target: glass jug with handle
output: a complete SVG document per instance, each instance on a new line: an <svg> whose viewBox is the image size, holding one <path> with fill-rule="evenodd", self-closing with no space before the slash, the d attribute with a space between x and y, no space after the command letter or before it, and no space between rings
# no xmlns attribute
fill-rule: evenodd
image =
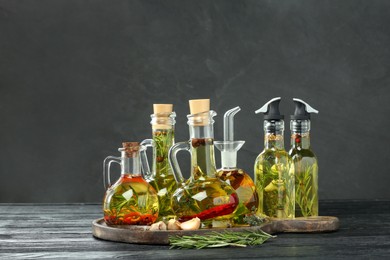
<svg viewBox="0 0 390 260"><path fill-rule="evenodd" d="M147 139L141 142L141 145L149 146L153 146L154 150L153 154L152 175L145 178L155 189L159 199L159 215L158 220L168 220L176 217L171 206L171 199L173 192L177 189L177 185L173 175L172 169L169 163L168 156L169 150L174 143L174 131L176 114L173 110L173 104L153 104L153 113L151 116L152 135L154 139Z"/></svg>
<svg viewBox="0 0 390 260"><path fill-rule="evenodd" d="M181 142L173 145L169 152L169 159L173 169L174 175L179 187L172 196L172 207L177 216L180 221L185 221L197 217L205 224L211 224L211 220L227 219L234 211L238 204L238 197L235 191L230 185L216 177L216 172L214 152L214 148L213 117L217 114L213 111L209 110L203 112L187 115L190 135L190 140L186 142ZM179 166L176 155L180 150L185 150L191 153L191 175L189 179L185 181ZM192 103L199 100L190 101L190 107Z"/></svg>
<svg viewBox="0 0 390 260"><path fill-rule="evenodd" d="M150 171L149 167L147 163L146 153L140 153L147 148L141 145L137 142L123 142L123 148L118 149L121 153L121 157L108 156L104 161L104 170L103 174L106 191L103 204L104 218L107 225L149 225L155 222L158 217L159 207L157 194L155 190L143 177L141 173L141 163L144 174L149 175ZM111 184L110 175L110 168L113 162L121 165L121 177L113 184Z"/></svg>

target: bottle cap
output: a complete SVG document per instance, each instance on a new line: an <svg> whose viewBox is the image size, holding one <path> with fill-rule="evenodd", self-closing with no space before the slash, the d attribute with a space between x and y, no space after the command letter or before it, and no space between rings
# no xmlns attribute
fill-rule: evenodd
<svg viewBox="0 0 390 260"><path fill-rule="evenodd" d="M209 111L210 109L210 99L196 99L192 100L189 100L190 112L190 114L196 114Z"/></svg>
<svg viewBox="0 0 390 260"><path fill-rule="evenodd" d="M210 116L208 112L210 111L210 99L195 99L193 100L189 100L190 111L190 115L186 117L188 117L192 119L194 125L200 126L204 126L208 124L210 120Z"/></svg>
<svg viewBox="0 0 390 260"><path fill-rule="evenodd" d="M155 113L151 115L152 121L151 120L152 128L153 129L172 129L172 125L175 123L174 118L177 115L173 112L173 104L153 104L153 111ZM171 121L170 119L169 117L171 117Z"/></svg>
<svg viewBox="0 0 390 260"><path fill-rule="evenodd" d="M297 98L293 98L293 101L295 105L295 108L294 115L291 115L290 118L292 120L306 120L310 119L310 114L313 113L318 113L319 111L313 108L308 104L302 100Z"/></svg>
<svg viewBox="0 0 390 260"><path fill-rule="evenodd" d="M153 104L153 108L154 114L159 114L164 113L164 114L166 113L167 115L173 111L173 104Z"/></svg>
<svg viewBox="0 0 390 260"><path fill-rule="evenodd" d="M261 113L265 114L264 115L264 119L267 120L280 120L284 119L284 115L281 115L279 109L279 104L281 100L280 96L272 99L265 104L259 109L255 111L256 114Z"/></svg>
<svg viewBox="0 0 390 260"><path fill-rule="evenodd" d="M125 151L125 153L126 157L131 158L135 157L138 152L140 149L140 143L138 142L123 142L122 144L123 148L119 149L119 151Z"/></svg>
<svg viewBox="0 0 390 260"><path fill-rule="evenodd" d="M123 142L122 144L123 148L127 149L125 148L139 147L140 145L140 143L138 142Z"/></svg>

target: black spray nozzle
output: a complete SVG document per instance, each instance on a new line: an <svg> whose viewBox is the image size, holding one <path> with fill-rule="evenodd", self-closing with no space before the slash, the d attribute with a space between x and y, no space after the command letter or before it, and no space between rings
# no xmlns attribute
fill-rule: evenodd
<svg viewBox="0 0 390 260"><path fill-rule="evenodd" d="M265 114L264 115L264 119L267 120L279 120L284 119L284 116L280 114L279 108L279 104L281 100L281 98L279 97L275 97L277 98L274 98L269 101L259 109L255 111L256 114L261 113Z"/></svg>
<svg viewBox="0 0 390 260"><path fill-rule="evenodd" d="M291 115L290 118L292 120L306 120L310 119L310 114L313 113L318 113L319 111L313 108L308 104L302 100L301 99L293 98L293 101L295 105L295 108L294 115Z"/></svg>

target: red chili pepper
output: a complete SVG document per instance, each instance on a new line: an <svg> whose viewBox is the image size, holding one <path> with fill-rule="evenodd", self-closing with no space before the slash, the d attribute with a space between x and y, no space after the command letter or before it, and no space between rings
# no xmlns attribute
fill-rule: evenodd
<svg viewBox="0 0 390 260"><path fill-rule="evenodd" d="M299 144L300 142L301 144L301 136L300 135L296 135L295 140L295 142Z"/></svg>
<svg viewBox="0 0 390 260"><path fill-rule="evenodd" d="M156 217L150 214L144 214L146 215L142 215L141 218L141 224L144 225L149 225L153 223L156 219Z"/></svg>
<svg viewBox="0 0 390 260"><path fill-rule="evenodd" d="M131 212L131 213L125 215L124 218L124 224L132 225L136 225L139 224L139 223L141 219L141 215L139 213L135 212Z"/></svg>
<svg viewBox="0 0 390 260"><path fill-rule="evenodd" d="M108 215L104 216L104 219L107 224L111 224L113 225L117 224L117 220L116 216L106 216Z"/></svg>
<svg viewBox="0 0 390 260"><path fill-rule="evenodd" d="M238 199L236 194L231 194L229 204L220 205L207 210L205 210L197 214L190 216L183 216L179 218L179 221L183 222L194 218L197 217L201 220L204 220L230 214L230 213L234 212L235 209L238 203Z"/></svg>

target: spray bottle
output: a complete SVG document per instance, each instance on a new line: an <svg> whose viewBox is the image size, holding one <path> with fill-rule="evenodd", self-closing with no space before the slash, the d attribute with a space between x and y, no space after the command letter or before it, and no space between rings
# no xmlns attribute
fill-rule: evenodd
<svg viewBox="0 0 390 260"><path fill-rule="evenodd" d="M318 164L317 159L310 146L310 138L309 134L310 130L310 114L319 112L302 100L296 98L292 99L295 105L295 114L290 116L291 142L291 148L289 152L293 162L295 177L295 216L299 217L318 216Z"/></svg>
<svg viewBox="0 0 390 260"><path fill-rule="evenodd" d="M257 215L261 216L265 215L274 218L294 218L295 211L294 188L294 174L291 159L287 152L285 151L283 135L284 131L284 116L279 113L279 105L281 98L277 97L272 99L254 113L264 113L264 149L255 160L254 171L255 183L259 198L259 202Z"/></svg>

